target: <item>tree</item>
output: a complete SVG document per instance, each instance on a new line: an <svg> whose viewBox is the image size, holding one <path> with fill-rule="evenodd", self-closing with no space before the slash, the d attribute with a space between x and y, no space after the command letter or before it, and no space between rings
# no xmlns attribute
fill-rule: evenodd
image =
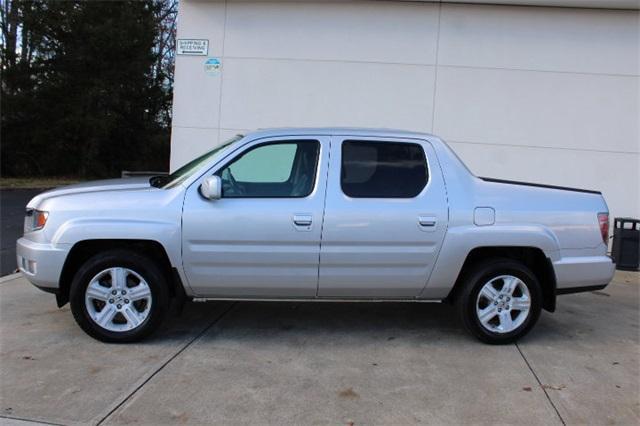
<svg viewBox="0 0 640 426"><path fill-rule="evenodd" d="M125 1L114 2L1 0L2 38L2 175L45 175L95 177L117 176L124 169L167 169L172 82L172 50L175 44L174 26L176 2L169 0Z"/></svg>
<svg viewBox="0 0 640 426"><path fill-rule="evenodd" d="M155 67L155 76L157 84L164 85L166 90L163 104L161 120L170 128L172 113L172 91L174 80L174 71L176 44L176 27L178 8L178 0L160 0L158 4L156 15L156 20L158 27L157 39L155 45L157 56Z"/></svg>

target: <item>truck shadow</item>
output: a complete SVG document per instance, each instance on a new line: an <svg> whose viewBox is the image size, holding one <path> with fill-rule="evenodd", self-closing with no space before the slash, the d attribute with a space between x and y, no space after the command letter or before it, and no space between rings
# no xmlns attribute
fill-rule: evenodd
<svg viewBox="0 0 640 426"><path fill-rule="evenodd" d="M232 340L237 339L259 342L280 341L292 344L314 341L321 342L326 338L334 342L356 340L361 344L402 339L418 342L432 341L476 341L463 328L452 305L437 303L409 303L387 302L374 303L342 302L209 302L205 303L187 303L181 315L171 317L163 329L154 335L151 341L183 338L185 333L193 333L195 329L206 330L200 338L201 342L212 342L218 339ZM588 345L624 340L638 341L637 302L624 304L590 293L566 296L560 299L556 313L543 311L537 325L518 343L529 344L558 344L570 341ZM610 309L614 303L616 307L615 313ZM626 327L615 327L626 322Z"/></svg>
<svg viewBox="0 0 640 426"><path fill-rule="evenodd" d="M187 303L181 315L172 317L168 322L173 324L155 334L153 340L179 338L186 329L211 326L200 339L203 343L219 339L252 339L256 341L291 339L294 344L301 339L312 340L316 338L323 339L329 337L334 340L351 339L378 341L382 338L389 342L401 338L422 339L435 339L444 336L466 336L457 319L454 308L448 304L430 303L410 303L382 302L378 303L336 302L209 302L205 303ZM216 320L222 311L227 309L226 313Z"/></svg>

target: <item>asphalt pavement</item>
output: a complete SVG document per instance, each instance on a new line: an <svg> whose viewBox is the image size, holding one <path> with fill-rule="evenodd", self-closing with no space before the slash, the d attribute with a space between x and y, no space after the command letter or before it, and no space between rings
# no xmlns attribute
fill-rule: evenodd
<svg viewBox="0 0 640 426"><path fill-rule="evenodd" d="M46 189L2 189L0 192L0 224L1 228L0 237L1 246L0 261L0 277L9 274L16 270L16 254L15 250L16 240L22 236L23 230L23 226L26 203L32 198Z"/></svg>

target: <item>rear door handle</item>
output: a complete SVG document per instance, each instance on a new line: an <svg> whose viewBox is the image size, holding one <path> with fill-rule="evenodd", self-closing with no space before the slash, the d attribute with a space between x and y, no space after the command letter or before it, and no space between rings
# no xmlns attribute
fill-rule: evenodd
<svg viewBox="0 0 640 426"><path fill-rule="evenodd" d="M312 224L312 215L310 214L295 214L293 217L293 221L296 226L311 226Z"/></svg>
<svg viewBox="0 0 640 426"><path fill-rule="evenodd" d="M420 226L425 227L435 227L437 223L437 221L435 217L431 216L419 216L418 219Z"/></svg>

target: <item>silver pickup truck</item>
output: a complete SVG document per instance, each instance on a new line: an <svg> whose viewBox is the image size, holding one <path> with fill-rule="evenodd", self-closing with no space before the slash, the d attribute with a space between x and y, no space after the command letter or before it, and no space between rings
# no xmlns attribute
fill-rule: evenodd
<svg viewBox="0 0 640 426"><path fill-rule="evenodd" d="M171 300L236 300L452 302L457 308L462 324L475 336L487 343L509 343L529 332L543 309L554 312L557 295L605 288L612 278L615 265L606 254L609 222L607 205L600 192L476 177L441 139L432 135L400 131L332 128L266 130L238 136L199 157L168 176L89 182L48 191L33 198L27 206L24 237L17 241L18 269L37 287L55 294L59 307L69 302L76 321L87 334L104 341L127 342L139 340L153 331L165 317Z"/></svg>

